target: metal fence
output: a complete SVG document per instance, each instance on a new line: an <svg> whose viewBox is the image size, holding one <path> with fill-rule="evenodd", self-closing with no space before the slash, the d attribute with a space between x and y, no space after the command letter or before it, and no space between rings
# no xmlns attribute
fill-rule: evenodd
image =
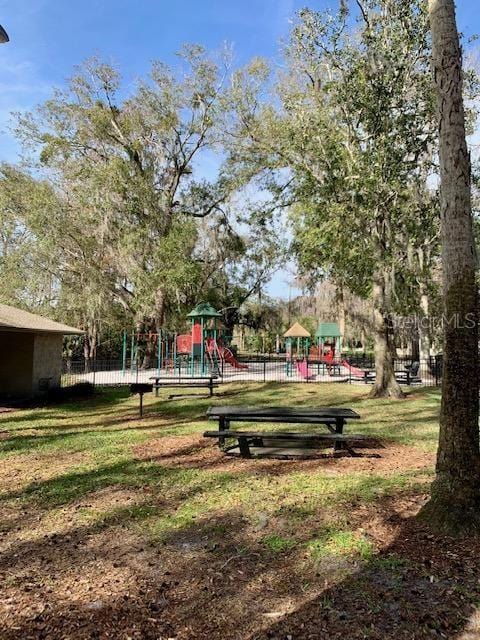
<svg viewBox="0 0 480 640"><path fill-rule="evenodd" d="M285 356L248 356L238 358L241 368L233 367L222 360L218 373L219 382L262 382L307 383L312 384L342 382L352 384L373 384L375 367L373 357L355 355L343 360L328 364L314 359L298 361L287 360ZM202 370L197 365L193 370L187 358L171 369L159 369L155 366L143 367L135 362L127 361L124 367L121 360L111 360L79 361L65 360L63 364L62 387L68 387L78 383L88 382L96 386L119 386L142 382L148 383L152 377L158 376L178 381L191 376L211 375L209 369ZM436 386L440 384L442 375L442 356L436 356L420 361L410 358L396 358L394 365L397 379L402 386Z"/></svg>

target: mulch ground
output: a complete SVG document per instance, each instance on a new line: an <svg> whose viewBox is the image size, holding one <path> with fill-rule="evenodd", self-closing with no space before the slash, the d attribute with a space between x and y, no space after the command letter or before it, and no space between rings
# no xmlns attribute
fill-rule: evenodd
<svg viewBox="0 0 480 640"><path fill-rule="evenodd" d="M235 456L227 456L216 446L204 438L195 435L187 436L164 437L150 440L149 442L134 449L136 457L183 468L195 468L242 473L249 472L273 474L287 474L293 472L305 472L318 470L324 473L366 472L379 473L394 473L432 466L435 458L433 454L402 445L390 444L370 450L364 448L363 453L373 453L380 454L380 458L362 457L329 457L298 460L246 459Z"/></svg>
<svg viewBox="0 0 480 640"><path fill-rule="evenodd" d="M381 498L368 505L352 504L348 524L373 542L377 553L365 562L341 556L326 557L314 566L303 545L275 554L260 542L264 532L245 520L241 512L218 510L203 521L154 545L133 527L115 519L105 527L86 521L80 525L77 516L82 509L128 508L139 503L139 492L114 485L47 514L28 506L3 505L0 509L2 536L0 544L0 640L58 639L175 640L353 639L406 640L421 638L480 639L480 622L476 617L475 604L480 601L480 540L474 536L457 540L436 536L414 518L427 496L415 494ZM195 436L155 439L135 448L136 458L176 467L278 475L301 471L341 474L354 471L388 473L432 467L432 455L401 445L387 445L380 459L348 458L293 461L227 459L213 444ZM281 521L272 524L281 531Z"/></svg>

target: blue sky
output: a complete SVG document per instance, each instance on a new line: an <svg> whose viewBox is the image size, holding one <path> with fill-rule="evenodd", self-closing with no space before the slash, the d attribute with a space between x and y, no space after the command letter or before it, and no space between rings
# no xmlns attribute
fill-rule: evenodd
<svg viewBox="0 0 480 640"><path fill-rule="evenodd" d="M94 53L117 64L128 82L134 82L137 77L145 74L154 59L175 63L175 54L185 42L200 43L211 49L219 49L225 41L233 45L236 63L242 64L258 54L280 62L278 51L280 42L288 33L290 20L296 11L306 5L315 9L337 6L335 0L187 0L180 1L159 0L0 0L0 22L9 33L12 42L0 48L0 161L15 161L19 149L7 128L11 112L30 108L50 95L53 87L62 85L71 74L75 65ZM468 37L480 31L479 0L464 0L457 3L459 29ZM293 277L286 271L280 271L269 286L270 294L288 298L288 282Z"/></svg>

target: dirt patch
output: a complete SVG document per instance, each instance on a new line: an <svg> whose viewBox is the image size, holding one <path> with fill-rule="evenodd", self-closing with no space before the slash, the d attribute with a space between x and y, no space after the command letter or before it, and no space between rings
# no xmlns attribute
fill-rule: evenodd
<svg viewBox="0 0 480 640"><path fill-rule="evenodd" d="M249 472L279 475L295 472L311 472L317 470L327 473L363 472L380 473L394 473L432 467L435 457L433 453L424 452L418 449L398 444L386 443L379 449L362 449L362 453L378 453L380 458L357 457L321 458L304 460L247 459L225 455L217 445L198 435L177 437L166 437L151 440L147 443L134 447L134 453L140 459L155 461L184 468L198 468L242 473Z"/></svg>
<svg viewBox="0 0 480 640"><path fill-rule="evenodd" d="M119 638L195 640L258 639L368 638L393 640L407 638L451 638L463 628L476 625L473 603L479 595L478 538L455 540L435 536L410 517L419 509L424 497L405 496L400 499L389 498L351 513L353 527L362 524L364 536L375 536L378 554L364 562L347 556L329 556L314 564L304 544L282 553L271 553L262 543L262 532L255 532L237 513L212 513L207 520L158 545L146 542L141 536L119 525L99 531L86 525L64 535L49 535L13 548L0 558L0 578L5 586L0 595L1 638L6 640ZM109 499L106 492L97 493L99 503ZM222 526L224 534L214 532Z"/></svg>

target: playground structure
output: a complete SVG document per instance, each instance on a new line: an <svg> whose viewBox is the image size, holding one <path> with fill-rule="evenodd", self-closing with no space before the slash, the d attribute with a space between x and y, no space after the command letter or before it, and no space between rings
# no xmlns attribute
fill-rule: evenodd
<svg viewBox="0 0 480 640"><path fill-rule="evenodd" d="M351 378L366 379L372 375L350 364L346 359L341 357L342 337L338 325L332 322L320 323L315 334L317 344L312 346L309 353L309 362L319 362L325 365L329 375L335 375L336 370L341 374L344 370Z"/></svg>
<svg viewBox="0 0 480 640"><path fill-rule="evenodd" d="M285 370L287 377L291 376L295 367L297 373L304 379L309 379L314 376L309 369L308 364L308 359L311 334L296 321L283 335L285 339L285 351L286 355L285 366Z"/></svg>
<svg viewBox="0 0 480 640"><path fill-rule="evenodd" d="M227 345L227 339L219 324L219 319L223 316L207 303L200 303L186 316L191 323L191 332L187 334L179 334L166 331L145 334L132 332L130 347L130 367L131 373L140 366L139 358L146 359L146 354L142 353L141 346L144 342L146 346L145 351L149 352L148 364L151 364L153 354L155 354L155 366L159 375L162 370L167 374L197 376L211 375L221 377L226 364L235 369L248 369L248 365L240 363ZM128 336L124 331L122 358L122 372L126 374L128 358Z"/></svg>
<svg viewBox="0 0 480 640"><path fill-rule="evenodd" d="M315 342L311 344L311 334L297 322L284 333L286 358L285 365L286 377L291 377L295 371L298 376L307 381L316 377L312 367L316 364L317 375L321 372L331 377L336 376L348 376L352 378L366 380L372 375L350 364L346 359L341 357L342 337L338 325L333 322L320 323L315 333Z"/></svg>
<svg viewBox="0 0 480 640"><path fill-rule="evenodd" d="M309 354L309 360L318 360L328 362L335 360L337 354L341 354L342 338L338 325L334 322L329 322L325 323L320 323L315 333L316 345L312 345Z"/></svg>

